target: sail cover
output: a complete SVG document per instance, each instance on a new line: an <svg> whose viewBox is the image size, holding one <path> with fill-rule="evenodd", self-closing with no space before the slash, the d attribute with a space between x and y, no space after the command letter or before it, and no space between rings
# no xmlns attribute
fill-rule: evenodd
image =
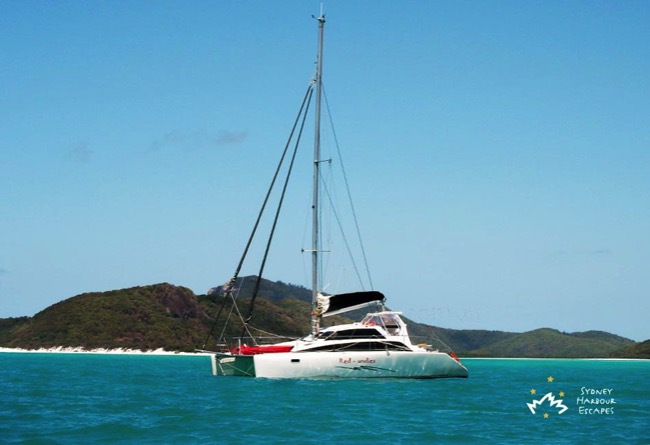
<svg viewBox="0 0 650 445"><path fill-rule="evenodd" d="M385 297L381 292L375 291L364 291L360 292L349 293L334 295L326 295L318 294L318 313L324 317L364 307L374 303L384 301Z"/></svg>

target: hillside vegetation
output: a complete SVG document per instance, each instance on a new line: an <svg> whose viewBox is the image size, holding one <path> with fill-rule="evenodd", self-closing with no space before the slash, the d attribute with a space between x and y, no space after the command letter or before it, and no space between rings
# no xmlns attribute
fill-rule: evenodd
<svg viewBox="0 0 650 445"><path fill-rule="evenodd" d="M186 350L205 335L206 313L190 289L166 284L160 284L100 293L87 293L59 302L38 313L32 318L21 318L19 322L5 322L0 325L2 346L28 348L47 348L59 346L81 346L87 348L132 348L145 350L163 347L170 350Z"/></svg>
<svg viewBox="0 0 650 445"><path fill-rule="evenodd" d="M196 348L215 349L216 338L223 328L224 311L220 312L224 299L217 288L208 295L197 296L187 288L163 283L106 292L95 292L79 295L57 303L30 317L0 319L0 347L33 349L59 347L120 348L148 350L161 348L171 351L191 351ZM650 340L640 343L601 331L566 333L547 328L521 333L481 330L456 330L430 326L406 319L413 341L419 343L448 345L461 356L488 357L556 357L577 358L602 357L650 358ZM250 325L259 330L255 334L267 335L271 333L293 338L306 334L310 329L311 292L303 287L263 280ZM248 277L242 281L238 302L239 311L246 314L256 277ZM226 331L227 336L240 336L243 328L242 323L231 323ZM330 324L351 321L341 316L324 319ZM220 319L214 322L219 313Z"/></svg>

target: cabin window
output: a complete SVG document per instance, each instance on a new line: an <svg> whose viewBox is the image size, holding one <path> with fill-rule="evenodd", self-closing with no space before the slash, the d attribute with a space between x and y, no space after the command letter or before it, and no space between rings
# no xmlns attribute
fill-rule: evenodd
<svg viewBox="0 0 650 445"><path fill-rule="evenodd" d="M329 341L334 340L347 340L352 339L375 338L385 338L380 332L373 328L360 328L358 329L349 329L340 331L336 331L327 336L325 339Z"/></svg>
<svg viewBox="0 0 650 445"><path fill-rule="evenodd" d="M377 341L373 342L370 341L366 342L360 342L341 344L335 344L306 349L299 352L329 351L387 351L385 350L394 351L409 351L410 349L402 343L396 342L381 342Z"/></svg>

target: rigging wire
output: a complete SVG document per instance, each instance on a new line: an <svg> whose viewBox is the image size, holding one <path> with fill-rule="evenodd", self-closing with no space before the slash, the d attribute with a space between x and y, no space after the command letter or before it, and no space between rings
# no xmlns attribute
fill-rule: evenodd
<svg viewBox="0 0 650 445"><path fill-rule="evenodd" d="M330 204L331 209L338 226L345 246L349 256L352 263L353 268L362 288L365 292L365 286L363 285L363 281L361 277L349 243L342 226L341 220L332 200L332 197L327 186L325 182L323 182L323 188Z"/></svg>
<svg viewBox="0 0 650 445"><path fill-rule="evenodd" d="M229 295L232 300L232 304L236 306L236 297L233 297L233 291L235 287L237 279L256 233L279 174L300 119L303 115L303 126L304 124L304 112L305 106L311 98L313 90L313 84L309 83L302 101L300 108L293 125L288 139L276 169L251 233L239 262L233 275L225 287L224 292L224 300L218 312L212 327L203 343L204 350L217 325L228 300ZM217 342L219 343L222 338Z"/></svg>
<svg viewBox="0 0 650 445"><path fill-rule="evenodd" d="M268 254L286 192L309 107L313 93L314 87L313 81L308 87L293 125L288 139L251 233L234 274L225 287L224 292L224 300L213 325L203 345L205 347L215 328L227 303L231 300L232 304L227 319L236 311L240 318L244 322L241 337L246 333L255 342L254 338L249 329L248 324L252 317L255 302L259 289ZM297 127L302 116L302 120L279 202L277 208L272 228L268 238L265 252L248 310L246 318L243 317L236 303L237 298L234 294L237 279L256 233L283 165ZM342 174L360 248L370 287L374 288L356 212L336 133L328 100L324 87L323 88L326 108ZM342 227L341 220L333 204L331 195L321 175L321 180L350 258L356 275L362 288L365 289L361 275ZM218 342L224 338L226 325L225 325Z"/></svg>
<svg viewBox="0 0 650 445"><path fill-rule="evenodd" d="M237 290L237 295L233 295L233 293L229 293L232 300L232 304L227 318L226 316L226 320L229 320L232 316L233 312L237 313L240 319L243 319L243 317L238 306L237 307L236 301L241 290L244 284L245 278L240 281L240 286ZM225 323L221 332L220 337L220 341L225 338L226 329L228 324ZM252 334L247 329L248 334L252 339ZM243 338L243 333L242 336Z"/></svg>
<svg viewBox="0 0 650 445"><path fill-rule="evenodd" d="M255 302L259 289L268 255L273 238L284 200L293 168L308 113L313 91L313 87L309 92L308 96L307 105L303 114L299 131L296 139L292 156L289 165L277 207L271 230L269 234L263 258L260 267L254 290L250 301L247 315L244 321L244 328L248 330L248 324L252 317Z"/></svg>
<svg viewBox="0 0 650 445"><path fill-rule="evenodd" d="M339 144L334 125L328 99L324 85L323 86L323 95L325 100L325 104L337 152L339 162L342 173L351 210L358 240L360 245L360 249L362 254L367 276L371 289L374 289L374 287L367 259L366 253L354 204L351 193L351 191L344 166Z"/></svg>

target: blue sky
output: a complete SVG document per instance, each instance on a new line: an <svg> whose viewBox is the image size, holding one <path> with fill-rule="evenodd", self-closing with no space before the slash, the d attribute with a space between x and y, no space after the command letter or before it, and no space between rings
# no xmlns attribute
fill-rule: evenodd
<svg viewBox="0 0 650 445"><path fill-rule="evenodd" d="M605 330L637 340L650 338L647 321L650 305L650 3L643 1L504 1L448 2L326 1L325 87L356 204L375 287L387 295L391 307L418 321L451 328L522 331L548 326L566 331ZM231 276L303 94L314 69L318 1L256 2L162 2L0 1L0 170L0 317L31 315L60 300L82 293L164 282L186 286L200 294ZM302 191L294 193L297 224L287 219L268 265L267 278L309 286L309 275L299 249L306 246L304 227L308 204ZM333 291L346 280L336 278L329 282ZM254 263L243 273L256 274Z"/></svg>

